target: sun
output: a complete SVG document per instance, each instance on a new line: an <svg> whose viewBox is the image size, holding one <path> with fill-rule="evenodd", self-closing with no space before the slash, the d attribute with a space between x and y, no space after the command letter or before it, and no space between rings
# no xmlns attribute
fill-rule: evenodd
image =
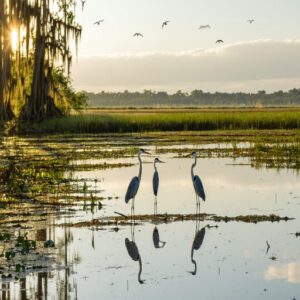
<svg viewBox="0 0 300 300"><path fill-rule="evenodd" d="M16 29L12 29L11 32L11 46L13 51L15 52L18 48L18 31Z"/></svg>

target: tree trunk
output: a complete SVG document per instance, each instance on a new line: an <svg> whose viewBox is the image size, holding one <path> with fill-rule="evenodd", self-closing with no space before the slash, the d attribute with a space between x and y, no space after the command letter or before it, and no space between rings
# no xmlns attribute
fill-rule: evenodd
<svg viewBox="0 0 300 300"><path fill-rule="evenodd" d="M46 47L45 28L43 28L47 26L47 17L46 0L43 0L43 21L41 24L41 17L40 12L37 16L36 23L36 41L34 57L34 61L33 76L31 87L31 95L27 98L24 106L21 112L20 118L27 121L40 121L48 117L57 116L62 114L55 105L55 104L52 98L49 94L50 90L49 86L51 78L51 71L45 63Z"/></svg>
<svg viewBox="0 0 300 300"><path fill-rule="evenodd" d="M5 88L6 84L4 68L4 48L3 50L4 43L2 42L5 32L5 27L6 21L5 23L4 6L4 1L1 0L0 3L0 121L2 121L6 120L5 103Z"/></svg>

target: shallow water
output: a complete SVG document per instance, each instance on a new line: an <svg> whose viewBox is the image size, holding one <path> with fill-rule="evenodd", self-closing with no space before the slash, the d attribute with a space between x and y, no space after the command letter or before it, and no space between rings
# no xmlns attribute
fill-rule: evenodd
<svg viewBox="0 0 300 300"><path fill-rule="evenodd" d="M103 201L104 207L100 210L78 209L75 215L67 217L50 217L47 224L40 230L44 240L53 239L56 245L55 253L56 263L52 271L45 270L21 276L19 280L7 282L2 279L0 295L0 299L140 299L200 299L289 299L298 298L300 294L300 238L294 235L300 231L299 211L300 207L300 176L296 171L287 169L255 169L250 166L248 159L210 158L199 158L195 171L202 179L208 200L201 203L201 212L211 213L223 216L276 214L295 218L291 221L276 223L267 222L256 224L237 222L222 223L190 221L162 224L147 223L133 227L125 226L116 231L112 228L98 230L92 226L79 228L62 226L61 224L70 223L113 215L115 211L125 214L130 214L130 204L125 205L124 196L129 182L138 172L137 157L121 159L105 159L106 163L124 162L135 163L133 167L95 171L75 171L72 176L89 182L91 190L103 190L101 196L112 198ZM164 154L159 157L167 163L158 165L160 184L158 199L158 213L196 213L195 197L190 174L191 158L175 158L170 154ZM144 157L142 180L135 204L135 214L153 214L154 197L152 191L153 157ZM146 281L142 284L138 281L139 262L131 259L125 245L125 238L134 239L139 251L142 266L141 279ZM192 249L196 233L208 224L214 227L206 227L203 242L199 249ZM162 248L154 248L153 233L155 226L165 244ZM104 160L73 161L72 163L88 163L95 164ZM270 245L268 252L266 240ZM92 183L96 177L98 182Z"/></svg>

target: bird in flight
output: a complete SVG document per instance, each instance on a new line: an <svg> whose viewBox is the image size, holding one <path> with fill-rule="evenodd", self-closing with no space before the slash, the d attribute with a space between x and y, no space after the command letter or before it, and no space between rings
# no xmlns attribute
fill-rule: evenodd
<svg viewBox="0 0 300 300"><path fill-rule="evenodd" d="M98 21L97 21L92 24L96 25L100 25L104 20L103 19Z"/></svg>
<svg viewBox="0 0 300 300"><path fill-rule="evenodd" d="M137 32L133 34L133 37L143 37L143 35L141 33Z"/></svg>
<svg viewBox="0 0 300 300"><path fill-rule="evenodd" d="M199 30L206 29L210 29L211 28L210 25L206 24L208 25L201 25L199 28Z"/></svg>
<svg viewBox="0 0 300 300"><path fill-rule="evenodd" d="M217 44L224 43L224 41L220 39L216 41Z"/></svg>
<svg viewBox="0 0 300 300"><path fill-rule="evenodd" d="M86 0L81 0L82 10L83 11L84 10L84 6L86 2Z"/></svg>
<svg viewBox="0 0 300 300"><path fill-rule="evenodd" d="M162 29L166 26L167 26L170 21L164 21L162 24Z"/></svg>
<svg viewBox="0 0 300 300"><path fill-rule="evenodd" d="M251 25L255 20L254 19L250 19L246 21L249 22Z"/></svg>

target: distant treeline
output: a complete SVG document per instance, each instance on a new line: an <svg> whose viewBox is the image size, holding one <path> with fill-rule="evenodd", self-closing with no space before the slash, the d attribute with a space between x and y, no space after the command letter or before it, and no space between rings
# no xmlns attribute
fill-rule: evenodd
<svg viewBox="0 0 300 300"><path fill-rule="evenodd" d="M88 105L91 107L160 107L179 106L183 107L206 106L254 106L258 107L265 106L296 106L300 105L300 89L293 89L287 92L279 91L272 93L267 93L263 90L256 93L228 93L214 92L216 93L204 92L201 90L195 90L189 93L185 93L180 90L173 94L169 94L163 91L157 92L149 90L145 90L144 92L130 92L125 90L124 92L103 92L97 93L85 92L88 97Z"/></svg>

